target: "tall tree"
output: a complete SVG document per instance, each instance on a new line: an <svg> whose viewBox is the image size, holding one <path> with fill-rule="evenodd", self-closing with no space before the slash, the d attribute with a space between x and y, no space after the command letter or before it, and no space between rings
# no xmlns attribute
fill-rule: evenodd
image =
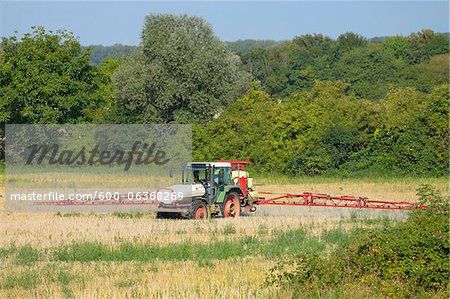
<svg viewBox="0 0 450 299"><path fill-rule="evenodd" d="M348 33L341 34L337 39L338 48L344 51L349 50L360 47L363 47L367 45L367 40L362 36L352 32L346 32Z"/></svg>
<svg viewBox="0 0 450 299"><path fill-rule="evenodd" d="M142 33L142 42L140 47L134 55L126 59L115 75L114 79L118 92L118 113L124 122L151 122L166 123L170 122L189 123L200 123L208 121L225 106L233 101L244 93L250 81L250 75L240 70L240 61L239 57L230 52L226 46L215 36L210 25L200 18L183 15L179 16L158 14L160 15L147 15Z"/></svg>
<svg viewBox="0 0 450 299"><path fill-rule="evenodd" d="M83 50L78 41L72 34L65 31L47 32L42 27L36 28L32 32L26 34L20 39L16 36L3 38L1 43L0 66L0 131L8 123L72 123L89 121L85 110L101 104L98 99L93 97L98 88L95 78L97 74L96 69L89 65L89 51Z"/></svg>

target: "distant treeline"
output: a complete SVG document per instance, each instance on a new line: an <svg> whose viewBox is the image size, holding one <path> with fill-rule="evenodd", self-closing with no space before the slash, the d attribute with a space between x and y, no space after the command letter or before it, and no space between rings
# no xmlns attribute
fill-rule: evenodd
<svg viewBox="0 0 450 299"><path fill-rule="evenodd" d="M200 18L187 16L151 15L146 18L140 45L136 47L123 45L82 47L77 39L65 31L53 33L37 28L20 38L16 36L3 38L0 48L0 140L3 140L5 123L194 123L194 160L251 159L255 168L265 171L299 175L448 175L449 143L449 35L423 30L409 35L367 39L355 33L344 33L335 40L321 34L303 35L284 42L245 40L229 43L222 42L215 36L211 26Z"/></svg>
<svg viewBox="0 0 450 299"><path fill-rule="evenodd" d="M100 65L103 60L108 58L113 59L123 58L130 55L139 47L135 46L132 46L119 44L115 44L111 46L93 45L86 47L91 49L90 63L94 65Z"/></svg>
<svg viewBox="0 0 450 299"><path fill-rule="evenodd" d="M449 39L448 35L434 33L430 30L424 30L406 37L402 36L397 36L386 38L383 43L371 44L362 36L352 33L341 34L335 41L323 35L307 35L296 37L291 41L266 49L255 49L241 56L245 69L251 73L256 80L260 81L265 91L272 95L279 97L289 96L292 92L310 90L315 81L341 81L349 83L349 91L353 92L357 97L375 100L384 99L389 86L408 87L413 87L421 91L430 92L432 87L439 84L448 82L448 59Z"/></svg>
<svg viewBox="0 0 450 299"><path fill-rule="evenodd" d="M119 58L123 58L132 54L139 46L134 46L119 44L115 44L111 46L97 45L90 45L85 48L91 48L92 50L90 61L92 65L99 65L103 60L107 58L114 59ZM224 42L231 51L240 55L245 54L255 49L266 49L283 43L287 41L265 40L246 39L242 40L241 39L236 41L230 41ZM367 40L368 43L378 44L382 43L387 39L391 37L387 36L382 36L380 37L374 37ZM437 34L448 35L448 33L439 33Z"/></svg>
<svg viewBox="0 0 450 299"><path fill-rule="evenodd" d="M90 48L91 50L90 63L94 65L100 65L104 59L112 59L123 58L132 54L139 46L132 46L119 44L115 44L111 46L96 45L92 45L85 47L86 49ZM240 40L232 42L224 42L225 45L232 51L236 53L247 53L254 49L263 49L271 47L279 44L283 41L265 40L258 40L248 39L246 40Z"/></svg>

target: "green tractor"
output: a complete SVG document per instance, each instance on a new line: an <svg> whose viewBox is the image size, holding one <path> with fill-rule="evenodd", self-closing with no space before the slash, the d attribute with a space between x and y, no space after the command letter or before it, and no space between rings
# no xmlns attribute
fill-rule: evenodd
<svg viewBox="0 0 450 299"><path fill-rule="evenodd" d="M164 193L176 195L174 196L163 196L158 206L157 214L157 218L178 218L201 219L212 217L237 217L243 212L253 212L257 209L254 205L254 198L256 198L256 194L253 190L253 181L244 169L248 161L221 161L219 162L193 162L186 165L182 170L182 174L181 183L158 191Z"/></svg>

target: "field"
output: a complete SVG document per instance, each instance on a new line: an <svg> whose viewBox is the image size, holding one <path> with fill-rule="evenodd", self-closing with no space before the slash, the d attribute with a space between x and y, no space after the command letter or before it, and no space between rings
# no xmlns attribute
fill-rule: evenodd
<svg viewBox="0 0 450 299"><path fill-rule="evenodd" d="M3 210L4 200L2 196L0 215L0 297L92 297L96 298L111 297L174 297L178 298L215 297L225 298L298 297L298 292L288 288L278 288L265 282L270 270L280 261L299 253L325 253L348 241L352 230L363 227L376 229L392 221L402 221L406 214L402 212L380 213L352 212L326 208L315 210L299 209L297 213L284 214L284 209L272 210L262 209L254 215L237 219L214 219L203 221L177 220L157 220L152 213L62 213L8 213ZM420 184L429 183L448 195L447 179L351 179L311 179L261 178L257 189L278 192L299 192L308 191L328 193L335 195L362 195L374 198L390 200L415 199L415 191ZM354 288L333 290L327 293L327 297L380 297L378 293L355 285ZM3 182L0 191L4 194Z"/></svg>
<svg viewBox="0 0 450 299"><path fill-rule="evenodd" d="M336 0L331 4L300 1L253 4L235 1L202 1L193 5L141 1L136 5L121 1L107 6L73 1L37 1L30 3L0 2L1 33L0 38L0 298L450 298L450 261L449 92L450 36L448 2L396 3L369 1L360 6ZM185 216L199 220L173 219L173 205ZM188 161L222 161L228 164L192 162ZM86 19L95 20L96 26L90 26ZM249 171L251 180L241 170ZM201 202L206 198L216 203Z"/></svg>

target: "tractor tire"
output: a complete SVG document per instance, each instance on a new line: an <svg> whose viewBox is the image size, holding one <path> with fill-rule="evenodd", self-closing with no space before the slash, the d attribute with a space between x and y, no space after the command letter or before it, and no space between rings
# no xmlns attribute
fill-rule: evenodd
<svg viewBox="0 0 450 299"><path fill-rule="evenodd" d="M230 192L227 196L222 206L222 213L225 218L234 218L239 217L240 213L240 198L238 193L234 192Z"/></svg>
<svg viewBox="0 0 450 299"><path fill-rule="evenodd" d="M201 200L195 200L192 205L192 210L190 214L190 219L197 219L195 220L201 219L205 219L209 218L209 213L207 205Z"/></svg>

